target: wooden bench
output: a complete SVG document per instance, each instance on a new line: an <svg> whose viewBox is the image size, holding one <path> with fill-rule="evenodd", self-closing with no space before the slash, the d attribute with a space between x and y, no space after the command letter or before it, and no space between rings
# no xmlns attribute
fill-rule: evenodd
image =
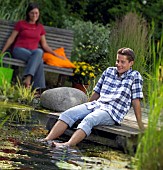
<svg viewBox="0 0 163 170"><path fill-rule="evenodd" d="M49 46L53 49L59 48L60 47L64 47L67 58L71 59L71 53L73 45L73 31L64 29L57 28L46 26L44 26L44 27L46 31L46 39ZM7 39L10 35L12 31L15 24L15 22L13 21L1 20L0 18L0 49L1 51L3 47L6 42ZM61 82L61 77L64 76L72 76L73 74L73 69L69 68L64 68L52 66L50 66L46 64L44 64L44 69L45 71L59 74L60 84ZM22 61L17 59L12 58L4 57L3 62L4 63L12 65L21 67L25 67L26 63Z"/></svg>

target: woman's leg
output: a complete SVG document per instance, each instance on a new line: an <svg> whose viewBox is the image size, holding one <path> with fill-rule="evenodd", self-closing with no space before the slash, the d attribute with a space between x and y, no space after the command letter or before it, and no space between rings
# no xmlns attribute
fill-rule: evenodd
<svg viewBox="0 0 163 170"><path fill-rule="evenodd" d="M41 89L46 88L45 81L45 77L44 70L43 61L44 60L40 61L40 64L37 69L33 77L33 87L36 88Z"/></svg>
<svg viewBox="0 0 163 170"><path fill-rule="evenodd" d="M13 54L12 52L14 58L22 60L26 62L26 67L24 71L24 76L28 76L31 75L34 83L33 86L33 88L45 88L45 79L43 67L43 62L42 57L43 51L41 49L31 50L30 50L23 48L16 47L15 49L14 47Z"/></svg>
<svg viewBox="0 0 163 170"><path fill-rule="evenodd" d="M25 71L30 74L33 75L33 88L40 89L47 87L45 85L45 77L44 73L43 62L42 58L43 52L41 49L31 50L32 53L27 63L27 69Z"/></svg>
<svg viewBox="0 0 163 170"><path fill-rule="evenodd" d="M12 53L13 57L17 59L19 59L26 62L27 63L29 58L31 55L32 54L30 50L22 48L17 48L19 47L15 48L14 49ZM23 82L26 87L29 88L31 84L32 79L32 75L27 73L25 73L25 70L23 75L25 78Z"/></svg>

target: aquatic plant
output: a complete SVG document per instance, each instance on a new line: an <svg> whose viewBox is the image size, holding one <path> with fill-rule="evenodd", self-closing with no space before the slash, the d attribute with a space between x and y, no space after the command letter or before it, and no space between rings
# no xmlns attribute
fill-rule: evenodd
<svg viewBox="0 0 163 170"><path fill-rule="evenodd" d="M29 107L21 105L22 106L18 105L17 105L13 103L8 103L0 102L1 107L0 110L0 128L4 126L3 125L7 122L13 122L15 121L21 123L21 122L25 123L26 122L30 119L31 115L30 111L34 110L32 109L34 108L27 106Z"/></svg>

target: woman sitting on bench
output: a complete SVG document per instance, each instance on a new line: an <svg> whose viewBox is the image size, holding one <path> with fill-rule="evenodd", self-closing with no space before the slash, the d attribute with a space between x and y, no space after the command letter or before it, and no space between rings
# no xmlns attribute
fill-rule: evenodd
<svg viewBox="0 0 163 170"><path fill-rule="evenodd" d="M27 9L26 14L26 19L17 22L12 33L11 34L2 50L2 54L3 53L13 44L12 52L13 58L19 59L25 61L26 63L26 67L24 71L23 77L24 81L23 82L26 88L30 88L31 84L33 89L42 89L46 87L45 84L45 79L43 67L43 62L42 58L43 54L43 50L52 54L60 58L65 59L62 57L57 55L48 45L46 41L45 35L46 33L42 24L39 23L39 16L40 18L39 8L37 4L35 3L30 3ZM39 42L42 48L42 49L38 48Z"/></svg>

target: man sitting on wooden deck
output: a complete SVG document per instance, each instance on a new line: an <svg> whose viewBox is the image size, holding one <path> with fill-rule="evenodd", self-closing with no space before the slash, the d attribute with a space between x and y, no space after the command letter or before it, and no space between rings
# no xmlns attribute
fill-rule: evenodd
<svg viewBox="0 0 163 170"><path fill-rule="evenodd" d="M139 72L132 70L132 66L134 63L135 55L132 49L128 48L122 48L117 51L116 67L110 67L105 70L94 88L94 92L89 101L89 102L79 105L69 109L61 114L58 120L50 132L44 140L45 141L52 140L57 138L63 134L67 128L72 126L77 120L83 120L78 124L77 129L69 140L68 142L62 143L53 142L52 144L55 146L73 146L77 144L82 141L85 137L89 136L93 127L99 125L110 125L119 124L123 121L124 117L130 109L132 103L138 124L140 129L144 131L144 126L142 122L141 110L140 101L143 97L142 87L143 81L141 76Z"/></svg>

